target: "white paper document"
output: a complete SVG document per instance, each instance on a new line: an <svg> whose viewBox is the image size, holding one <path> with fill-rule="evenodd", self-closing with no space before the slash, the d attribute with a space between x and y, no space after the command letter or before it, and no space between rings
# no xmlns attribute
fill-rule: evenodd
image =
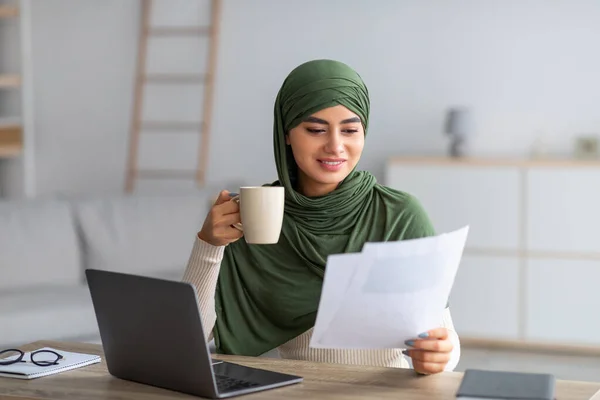
<svg viewBox="0 0 600 400"><path fill-rule="evenodd" d="M328 256L319 308L310 346L316 348L365 349L406 348L404 341L417 338L420 333L442 326L443 314L454 282L470 227L466 226L455 231L432 237L391 242L366 243L361 253L351 253Z"/></svg>

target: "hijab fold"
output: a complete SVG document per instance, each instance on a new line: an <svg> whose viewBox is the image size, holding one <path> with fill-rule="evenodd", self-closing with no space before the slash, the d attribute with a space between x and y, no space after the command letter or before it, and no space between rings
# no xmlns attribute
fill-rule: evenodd
<svg viewBox="0 0 600 400"><path fill-rule="evenodd" d="M294 189L294 178L297 167L285 138L286 133L307 117L327 107L342 105L360 117L366 135L370 108L368 91L360 76L346 64L331 60L313 60L296 67L284 81L275 101L273 134L274 152L279 180L265 185L285 187L285 213L279 243L272 245L248 245L242 238L226 247L219 275L215 296L216 323L213 331L218 353L257 356L273 349L312 328L316 318L327 258L331 254L360 252L365 242L399 240L434 235L432 225L418 202L411 195L379 185L369 172L353 170L332 193L317 197L306 197Z"/></svg>

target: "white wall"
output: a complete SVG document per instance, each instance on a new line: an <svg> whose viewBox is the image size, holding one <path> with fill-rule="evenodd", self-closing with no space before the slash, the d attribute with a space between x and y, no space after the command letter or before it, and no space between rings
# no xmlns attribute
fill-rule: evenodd
<svg viewBox="0 0 600 400"><path fill-rule="evenodd" d="M247 150L252 143L258 143L258 151L250 157L258 163L251 173L256 180L269 177L271 156L271 110L275 92L288 70L304 60L321 57L336 58L349 63L360 72L368 84L372 97L372 123L362 166L375 172L381 178L385 158L398 153L434 153L445 151L446 139L440 132L445 107L457 103L473 106L480 133L473 144L475 153L520 154L528 152L537 131L545 132L558 152L570 151L572 136L584 132L600 133L600 51L600 2L593 0L565 1L529 0L479 1L475 0L429 1L296 1L256 0L251 2L226 1L221 50L221 67L216 112L217 127L216 149L226 149L225 142L235 135L241 144L213 159L212 177L227 177L249 163Z"/></svg>
<svg viewBox="0 0 600 400"><path fill-rule="evenodd" d="M209 178L213 182L234 178L259 183L276 179L272 153L272 107L278 88L288 71L305 60L316 58L335 58L353 65L367 81L372 97L371 126L361 167L373 171L382 180L384 159L400 153L443 153L447 142L441 131L444 108L458 103L473 107L479 132L473 144L474 154L525 154L538 132L544 132L556 152L569 153L575 134L600 132L600 51L600 3L596 0L506 0L502 1L452 0L405 1L339 0L251 0L224 0ZM38 193L122 191L133 83L138 11L138 1L34 0L34 39Z"/></svg>
<svg viewBox="0 0 600 400"><path fill-rule="evenodd" d="M79 192L90 193L122 190L134 73L135 50L137 34L138 2L113 0L105 1L58 0L52 1L34 0L32 17L33 37L35 115L38 194Z"/></svg>

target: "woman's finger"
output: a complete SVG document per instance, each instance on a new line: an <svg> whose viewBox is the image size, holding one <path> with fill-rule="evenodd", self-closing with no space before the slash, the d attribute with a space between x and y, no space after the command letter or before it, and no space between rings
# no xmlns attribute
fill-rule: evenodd
<svg viewBox="0 0 600 400"><path fill-rule="evenodd" d="M224 237L229 240L240 239L243 235L243 231L240 230L233 227L229 227L224 234Z"/></svg>
<svg viewBox="0 0 600 400"><path fill-rule="evenodd" d="M408 355L413 361L421 362L440 363L445 365L449 362L450 358L450 353L441 353L422 350L407 350L404 354Z"/></svg>
<svg viewBox="0 0 600 400"><path fill-rule="evenodd" d="M214 203L214 205L218 205L223 204L229 201L233 196L237 195L236 193L232 193L226 190L222 190L219 194Z"/></svg>
<svg viewBox="0 0 600 400"><path fill-rule="evenodd" d="M220 214L225 215L239 212L239 204L235 201L230 200L228 201L223 203L216 206L215 205L215 209L217 209Z"/></svg>
<svg viewBox="0 0 600 400"><path fill-rule="evenodd" d="M226 227L230 227L230 226L241 222L241 219L239 211L238 213L233 213L227 214L222 216L218 223L219 226Z"/></svg>
<svg viewBox="0 0 600 400"><path fill-rule="evenodd" d="M418 335L419 338L436 339L447 339L448 337L448 332L447 328L443 327L439 327L422 333L422 334Z"/></svg>
<svg viewBox="0 0 600 400"><path fill-rule="evenodd" d="M437 363L424 362L420 362L418 361L413 363L413 369L418 372L420 373L427 374L434 374L439 373L444 371L445 365Z"/></svg>
<svg viewBox="0 0 600 400"><path fill-rule="evenodd" d="M405 343L411 348L438 352L451 352L453 349L453 343L449 340L427 339L420 339L416 340L410 340Z"/></svg>

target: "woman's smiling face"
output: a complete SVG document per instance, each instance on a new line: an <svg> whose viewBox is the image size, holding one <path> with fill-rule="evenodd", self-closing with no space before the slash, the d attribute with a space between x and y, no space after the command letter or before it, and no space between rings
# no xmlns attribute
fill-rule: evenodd
<svg viewBox="0 0 600 400"><path fill-rule="evenodd" d="M341 181L345 179L356 166L361 156L364 145L364 129L359 117L344 106L339 105L324 109L308 117L286 135L286 143L291 146L292 152L298 168L298 191L306 196L313 197L324 195L334 190Z"/></svg>

